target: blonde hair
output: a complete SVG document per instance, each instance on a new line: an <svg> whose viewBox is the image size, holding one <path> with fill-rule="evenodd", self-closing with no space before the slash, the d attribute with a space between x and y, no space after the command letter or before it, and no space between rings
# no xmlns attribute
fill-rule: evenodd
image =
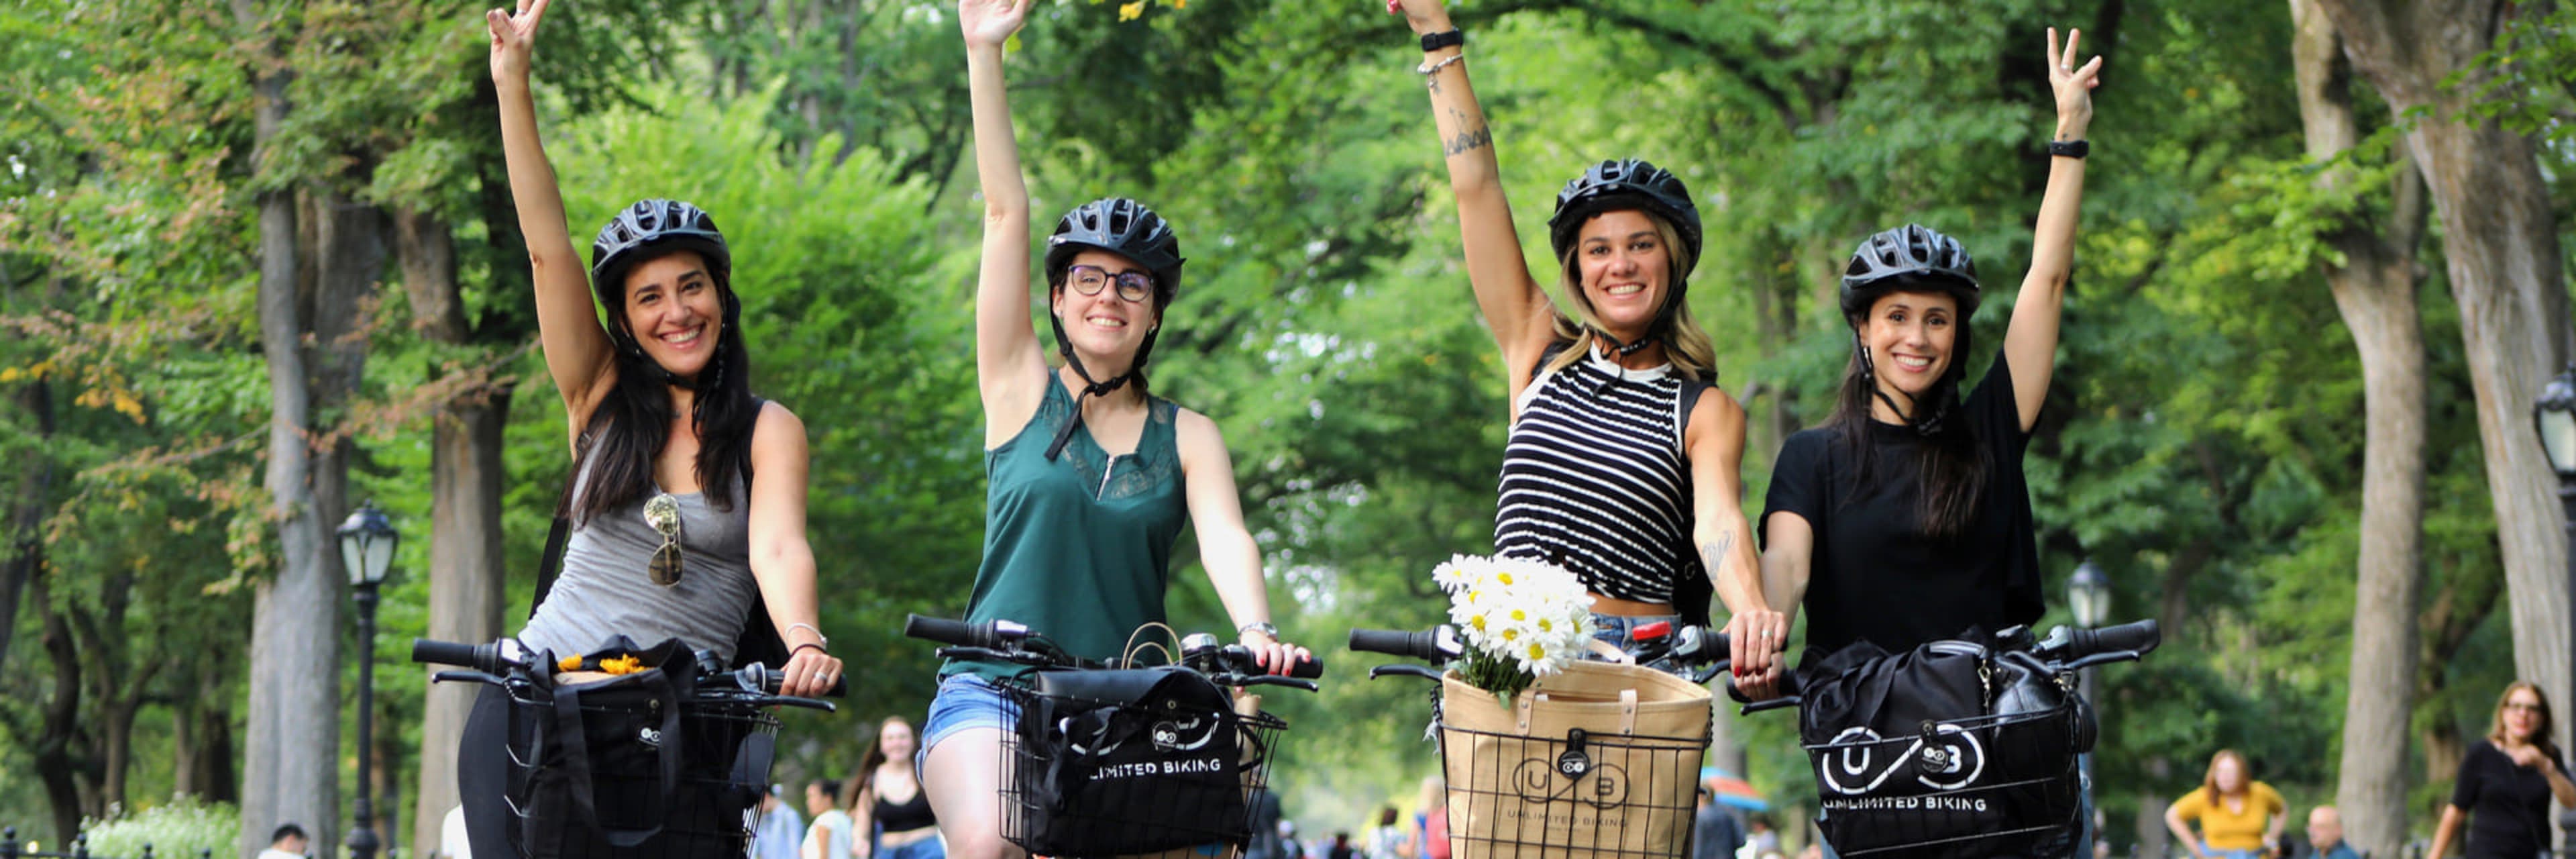
<svg viewBox="0 0 2576 859"><path fill-rule="evenodd" d="M2539 706L2537 723L2530 742L2554 760L2562 758L2554 738L2554 714L2547 696L2536 683L2526 680L2517 680L2507 686L2499 697L2491 718L2491 726L2486 738L2499 749L2505 747L2508 737L2504 721L2504 711L2515 691L2530 690Z"/></svg>
<svg viewBox="0 0 2576 859"><path fill-rule="evenodd" d="M1666 313L1670 319L1661 332L1649 332L1664 345L1665 358L1689 378L1713 381L1716 375L1713 339L1702 329L1683 297L1687 276L1696 260L1675 229L1667 219L1644 210L1636 210L1648 217L1666 251L1669 265ZM1561 370L1593 352L1601 325L1582 288L1578 241L1559 256L1561 283L1574 312L1571 316L1560 308L1553 321L1555 338L1573 344L1542 366L1541 373Z"/></svg>

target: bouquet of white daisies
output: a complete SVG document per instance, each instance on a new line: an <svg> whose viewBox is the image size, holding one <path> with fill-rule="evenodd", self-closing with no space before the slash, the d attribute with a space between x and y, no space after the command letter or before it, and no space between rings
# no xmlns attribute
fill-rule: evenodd
<svg viewBox="0 0 2576 859"><path fill-rule="evenodd" d="M1468 683L1495 694L1506 703L1538 677L1555 673L1584 653L1594 630L1590 609L1593 600L1576 575L1540 561L1458 555L1434 568L1434 581L1451 596L1450 619L1463 633L1468 647L1455 668Z"/></svg>

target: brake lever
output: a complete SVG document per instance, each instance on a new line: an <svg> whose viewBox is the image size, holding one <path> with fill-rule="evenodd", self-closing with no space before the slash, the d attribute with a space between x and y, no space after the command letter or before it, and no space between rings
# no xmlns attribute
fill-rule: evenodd
<svg viewBox="0 0 2576 859"><path fill-rule="evenodd" d="M999 650L980 647L949 646L936 649L933 654L942 659L977 659L1008 662L1016 664L1035 666L1050 666L1055 664L1043 655L1021 650Z"/></svg>
<svg viewBox="0 0 2576 859"><path fill-rule="evenodd" d="M2062 670L2071 672L2098 665L2114 662L2137 661L2142 659L2143 654L2137 651L2123 650L2097 653L2062 665Z"/></svg>
<svg viewBox="0 0 2576 859"><path fill-rule="evenodd" d="M1300 689L1311 692L1319 690L1318 684L1311 680L1264 674L1247 676L1243 675L1223 675L1212 679L1220 685L1242 688L1258 686L1283 686Z"/></svg>
<svg viewBox="0 0 2576 859"><path fill-rule="evenodd" d="M1746 703L1740 709L1740 714L1748 714L1767 710L1794 707L1801 703L1801 698L1797 696L1783 696L1781 697Z"/></svg>
<svg viewBox="0 0 2576 859"><path fill-rule="evenodd" d="M469 681L497 686L505 686L507 682L503 677L484 672L469 670L448 670L436 672L432 677L433 682Z"/></svg>
<svg viewBox="0 0 2576 859"><path fill-rule="evenodd" d="M1398 663L1378 666L1372 668L1369 675L1372 680L1389 675L1398 675L1415 677L1436 682L1441 681L1441 674L1433 669L1419 665Z"/></svg>

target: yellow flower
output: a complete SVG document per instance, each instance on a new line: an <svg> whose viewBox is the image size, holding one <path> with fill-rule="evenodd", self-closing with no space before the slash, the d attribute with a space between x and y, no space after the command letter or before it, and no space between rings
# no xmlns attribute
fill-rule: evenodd
<svg viewBox="0 0 2576 859"><path fill-rule="evenodd" d="M583 661L581 656L568 656L560 659L558 665L558 671L573 671L580 670Z"/></svg>
<svg viewBox="0 0 2576 859"><path fill-rule="evenodd" d="M640 658L631 654L612 659L604 659L600 661L600 670L606 673L617 675L635 673L643 670Z"/></svg>
<svg viewBox="0 0 2576 859"><path fill-rule="evenodd" d="M1482 632L1487 629L1487 617L1481 614L1472 618L1471 622L1476 631Z"/></svg>
<svg viewBox="0 0 2576 859"><path fill-rule="evenodd" d="M1527 620L1527 616L1524 610L1515 608L1511 612L1512 619L1516 622L1522 622Z"/></svg>
<svg viewBox="0 0 2576 859"><path fill-rule="evenodd" d="M1553 632L1553 621L1546 618L1541 618L1536 625L1539 631L1543 633L1548 633Z"/></svg>
<svg viewBox="0 0 2576 859"><path fill-rule="evenodd" d="M1517 640L1519 630L1515 628L1506 628L1500 633L1503 640L1507 642L1512 642Z"/></svg>
<svg viewBox="0 0 2576 859"><path fill-rule="evenodd" d="M1497 571L1496 578L1499 583L1508 586L1513 585L1514 581L1511 572L1507 571Z"/></svg>
<svg viewBox="0 0 2576 859"><path fill-rule="evenodd" d="M1545 652L1543 646L1537 642L1533 642L1529 647L1529 659L1534 662L1543 660L1545 657Z"/></svg>
<svg viewBox="0 0 2576 859"><path fill-rule="evenodd" d="M1146 5L1145 0L1137 0L1137 2L1122 4L1119 8L1119 20L1123 22L1140 18Z"/></svg>

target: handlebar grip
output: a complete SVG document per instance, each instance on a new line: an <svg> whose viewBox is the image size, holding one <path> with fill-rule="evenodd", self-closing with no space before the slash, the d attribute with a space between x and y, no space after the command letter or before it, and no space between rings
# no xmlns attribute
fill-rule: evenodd
<svg viewBox="0 0 2576 859"><path fill-rule="evenodd" d="M2092 645L2081 649L2091 652L2118 651L2132 651L2143 654L2156 648L2161 640L2159 625L2155 619L2146 619L2124 624L2091 630L2089 636L2092 641L2079 643Z"/></svg>
<svg viewBox="0 0 2576 859"><path fill-rule="evenodd" d="M1357 652L1371 652L1420 658L1417 654L1417 641L1425 637L1424 633L1395 630L1354 628L1349 632L1347 649Z"/></svg>
<svg viewBox="0 0 2576 859"><path fill-rule="evenodd" d="M904 629L904 636L956 646L985 646L984 642L976 641L973 626L963 621L929 617L917 614L908 614Z"/></svg>
<svg viewBox="0 0 2576 859"><path fill-rule="evenodd" d="M1321 658L1311 657L1297 662L1291 666L1287 676L1294 678L1307 679L1317 679L1322 677L1324 673L1324 665Z"/></svg>
<svg viewBox="0 0 2576 859"><path fill-rule="evenodd" d="M480 664L478 657L483 648L476 645L421 638L415 638L411 652L411 660L416 663L440 664L473 668L489 671L491 667Z"/></svg>
<svg viewBox="0 0 2576 859"><path fill-rule="evenodd" d="M732 673L742 685L767 695L780 695L784 677L782 670L754 662ZM840 698L846 696L849 678L845 674L836 678L831 688L823 694L828 697Z"/></svg>
<svg viewBox="0 0 2576 859"><path fill-rule="evenodd" d="M1429 630L1412 632L1397 630L1371 629L1354 629L1350 632L1348 648L1356 652L1373 652L1429 661L1440 661L1445 658L1438 645L1438 630Z"/></svg>

